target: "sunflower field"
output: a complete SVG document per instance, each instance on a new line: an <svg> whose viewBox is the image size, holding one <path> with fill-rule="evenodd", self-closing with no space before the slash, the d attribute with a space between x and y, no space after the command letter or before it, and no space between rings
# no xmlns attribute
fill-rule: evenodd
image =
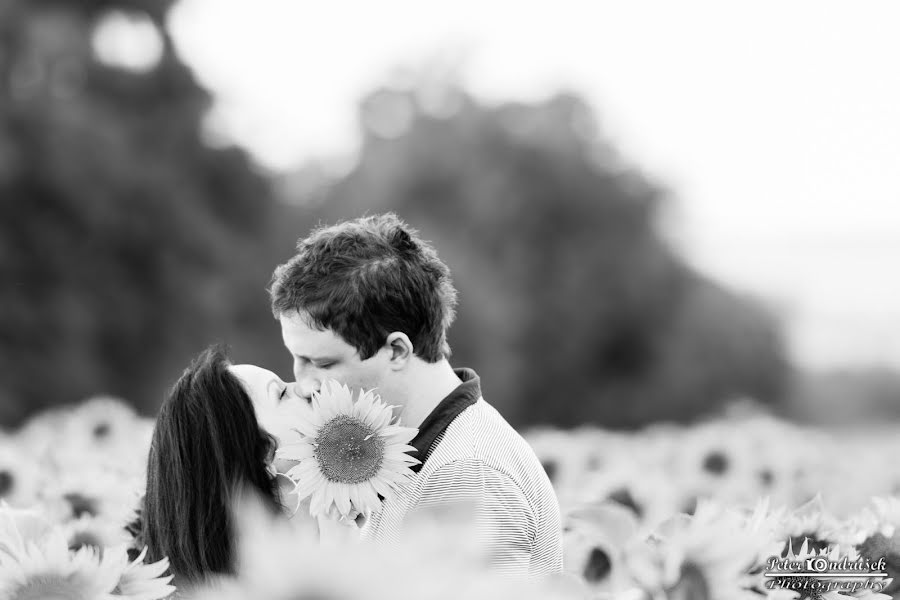
<svg viewBox="0 0 900 600"><path fill-rule="evenodd" d="M449 536L445 519L419 520L408 538L387 553L363 544L329 546L317 542L315 524L301 510L289 521L276 521L252 503L240 506L237 576L214 582L207 589L174 590L166 561L146 564L133 536L153 423L116 398L96 397L75 406L40 413L17 430L0 434L0 599L111 599L154 600L172 597L279 600L345 600L408 597L429 599L486 598L589 598L627 600L702 600L900 598L900 469L890 461L900 450L897 430L833 431L797 425L754 411L738 411L690 426L655 425L631 434L587 427L574 430L534 429L525 433L555 486L564 517L565 574L550 581L513 581L486 570L464 527L456 525ZM832 568L818 578L808 571L826 563Z"/></svg>

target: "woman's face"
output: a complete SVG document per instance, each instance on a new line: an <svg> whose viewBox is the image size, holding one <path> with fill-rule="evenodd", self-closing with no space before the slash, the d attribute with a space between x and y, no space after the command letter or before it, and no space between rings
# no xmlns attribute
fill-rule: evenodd
<svg viewBox="0 0 900 600"><path fill-rule="evenodd" d="M298 410L296 403L306 403L295 390L295 384L282 381L275 373L254 365L241 364L228 366L229 371L241 381L253 404L259 426L278 439L280 445L292 437L288 416L291 411ZM275 465L282 473L293 465L276 458Z"/></svg>
<svg viewBox="0 0 900 600"><path fill-rule="evenodd" d="M253 404L259 418L261 413L265 413L276 409L281 402L291 396L293 386L284 382L274 373L258 366L247 364L229 365L229 370L241 381Z"/></svg>
<svg viewBox="0 0 900 600"><path fill-rule="evenodd" d="M257 419L261 427L278 439L280 443L285 441L286 437L291 437L289 419L290 413L300 409L295 404L306 402L299 397L294 383L285 383L275 373L254 365L244 364L228 366L229 370L241 381L253 404Z"/></svg>

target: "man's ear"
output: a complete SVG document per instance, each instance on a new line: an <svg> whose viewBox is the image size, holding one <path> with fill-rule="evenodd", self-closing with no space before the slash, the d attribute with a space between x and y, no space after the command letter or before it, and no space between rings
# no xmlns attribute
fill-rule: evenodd
<svg viewBox="0 0 900 600"><path fill-rule="evenodd" d="M413 346L410 340L406 334L401 332L391 332L386 339L386 345L390 352L389 363L398 369L404 367L413 356Z"/></svg>

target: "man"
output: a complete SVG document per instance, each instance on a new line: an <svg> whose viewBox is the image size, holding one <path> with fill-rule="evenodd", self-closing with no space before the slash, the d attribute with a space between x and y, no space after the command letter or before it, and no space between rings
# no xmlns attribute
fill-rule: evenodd
<svg viewBox="0 0 900 600"><path fill-rule="evenodd" d="M270 290L273 312L280 322L284 342L293 357L297 391L307 399L329 377L354 388L375 389L390 404L399 406L402 425L420 429L412 443L420 460L410 484L384 504L363 527L363 538L384 541L397 540L408 517L418 509L470 501L476 503L478 534L493 567L510 574L543 575L562 571L562 545L559 506L551 485L532 449L482 397L479 376L471 369L452 369L446 334L455 317L456 295L448 270L433 248L395 215L385 213L317 229L298 243L298 254L275 270Z"/></svg>

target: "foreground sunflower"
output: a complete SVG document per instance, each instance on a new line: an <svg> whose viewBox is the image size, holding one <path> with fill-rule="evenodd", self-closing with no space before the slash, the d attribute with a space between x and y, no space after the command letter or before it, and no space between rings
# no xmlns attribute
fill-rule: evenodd
<svg viewBox="0 0 900 600"><path fill-rule="evenodd" d="M170 585L173 575L164 575L169 569L169 558L164 558L154 563L144 563L148 548L144 547L137 557L125 566L113 593L113 597L125 600L159 600L169 597L175 590L174 586Z"/></svg>
<svg viewBox="0 0 900 600"><path fill-rule="evenodd" d="M60 530L52 530L37 542L28 542L21 547L19 552L0 555L0 597L10 600L47 600L51 599L78 600L95 600L108 597L115 587L124 566L119 558L112 553L101 556L91 547L86 547L74 552L69 551L67 540Z"/></svg>
<svg viewBox="0 0 900 600"><path fill-rule="evenodd" d="M759 556L767 556L776 546L768 532L759 522L761 509L749 518L740 512L707 500L698 503L694 515L679 515L659 525L643 545L632 545L626 548L625 562L634 581L652 598L666 598L670 600L758 600L766 592L758 590L760 578L755 572ZM790 594L765 594L771 600L786 600L796 595Z"/></svg>
<svg viewBox="0 0 900 600"><path fill-rule="evenodd" d="M292 428L301 436L299 441L285 444L276 452L279 458L300 462L285 474L296 483L295 492L298 504L310 496L310 515L336 515L342 518L350 517L353 512L369 515L380 507L380 497L387 498L408 480L411 473L409 466L421 462L405 453L416 449L407 444L417 435L418 429L400 426L393 416L391 406L387 406L373 391L360 390L355 402L351 388L329 379L313 397L310 405L295 413Z"/></svg>

